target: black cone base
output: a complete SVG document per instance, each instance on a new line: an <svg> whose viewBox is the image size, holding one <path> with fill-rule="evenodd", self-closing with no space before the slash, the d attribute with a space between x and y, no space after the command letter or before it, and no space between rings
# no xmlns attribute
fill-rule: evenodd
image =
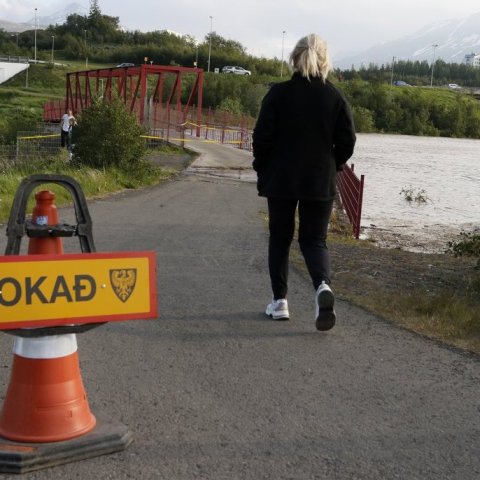
<svg viewBox="0 0 480 480"><path fill-rule="evenodd" d="M74 439L64 441L47 443L24 443L16 442L0 437L0 473L23 473L55 466L115 452L125 449L132 442L132 434L128 431L126 426L102 415L95 414L97 421L95 428L90 432Z"/></svg>

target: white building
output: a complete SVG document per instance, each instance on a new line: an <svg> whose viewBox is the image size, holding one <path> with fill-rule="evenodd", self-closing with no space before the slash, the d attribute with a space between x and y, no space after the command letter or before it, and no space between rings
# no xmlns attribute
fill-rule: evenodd
<svg viewBox="0 0 480 480"><path fill-rule="evenodd" d="M467 65L472 66L478 68L480 68L480 54L471 53L466 55L465 54L464 63Z"/></svg>

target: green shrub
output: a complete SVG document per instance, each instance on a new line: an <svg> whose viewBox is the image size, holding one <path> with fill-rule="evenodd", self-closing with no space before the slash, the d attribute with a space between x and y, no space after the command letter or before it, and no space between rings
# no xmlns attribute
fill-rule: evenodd
<svg viewBox="0 0 480 480"><path fill-rule="evenodd" d="M448 251L456 256L456 257L463 256L478 258L476 268L480 268L480 235L479 231L467 232L460 232L461 239L457 241L452 241L448 242Z"/></svg>
<svg viewBox="0 0 480 480"><path fill-rule="evenodd" d="M41 119L39 113L32 108L18 106L9 112L1 111L2 114L0 120L0 144L13 144L16 142L18 131L32 131Z"/></svg>
<svg viewBox="0 0 480 480"><path fill-rule="evenodd" d="M110 102L105 102L98 98L92 106L84 110L78 120L78 124L74 131L73 138L74 148L74 161L94 168L118 167L124 170L134 170L144 164L143 159L145 152L145 143L141 136L143 132L142 128L138 125L135 114L128 112L121 99L115 99Z"/></svg>
<svg viewBox="0 0 480 480"><path fill-rule="evenodd" d="M218 110L226 112L235 115L241 115L243 114L241 102L239 98L226 97L220 104L217 108Z"/></svg>
<svg viewBox="0 0 480 480"><path fill-rule="evenodd" d="M352 105L352 111L354 119L355 128L358 132L365 133L370 133L375 132L375 127L373 115L372 111L364 107Z"/></svg>
<svg viewBox="0 0 480 480"><path fill-rule="evenodd" d="M423 203L428 203L429 199L424 189L418 189L416 190L411 186L407 187L403 187L399 194L404 196L406 201L410 202Z"/></svg>

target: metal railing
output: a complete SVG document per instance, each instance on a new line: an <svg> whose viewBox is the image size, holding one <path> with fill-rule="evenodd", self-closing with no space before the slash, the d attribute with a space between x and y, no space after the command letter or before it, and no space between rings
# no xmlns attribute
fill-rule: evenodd
<svg viewBox="0 0 480 480"><path fill-rule="evenodd" d="M364 175L361 175L360 180L354 172L354 164L344 166L343 171L337 174L337 186L339 191L343 209L344 209L349 219L352 226L354 237L358 240L360 233L364 183Z"/></svg>
<svg viewBox="0 0 480 480"><path fill-rule="evenodd" d="M0 62L15 63L29 63L29 59L26 57L19 56L5 55L0 55Z"/></svg>
<svg viewBox="0 0 480 480"><path fill-rule="evenodd" d="M54 156L60 152L60 127L56 124L43 124L36 125L35 129L28 131L18 131L16 144L0 145L0 172L4 172L11 167L34 162Z"/></svg>
<svg viewBox="0 0 480 480"><path fill-rule="evenodd" d="M65 112L65 108L66 102L62 99L53 100L46 102L43 106L43 118L45 122L53 122L51 123L59 122Z"/></svg>

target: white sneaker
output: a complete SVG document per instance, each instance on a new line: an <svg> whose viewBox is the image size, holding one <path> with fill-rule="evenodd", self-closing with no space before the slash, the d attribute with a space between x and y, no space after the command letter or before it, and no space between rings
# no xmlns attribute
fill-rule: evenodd
<svg viewBox="0 0 480 480"><path fill-rule="evenodd" d="M276 320L288 320L289 318L288 303L286 299L278 299L273 301L267 305L265 313L269 316Z"/></svg>
<svg viewBox="0 0 480 480"><path fill-rule="evenodd" d="M315 298L316 302L316 312L315 310L316 326L317 330L323 331L331 329L335 325L336 317L334 309L334 295L328 284L324 282L317 289Z"/></svg>

